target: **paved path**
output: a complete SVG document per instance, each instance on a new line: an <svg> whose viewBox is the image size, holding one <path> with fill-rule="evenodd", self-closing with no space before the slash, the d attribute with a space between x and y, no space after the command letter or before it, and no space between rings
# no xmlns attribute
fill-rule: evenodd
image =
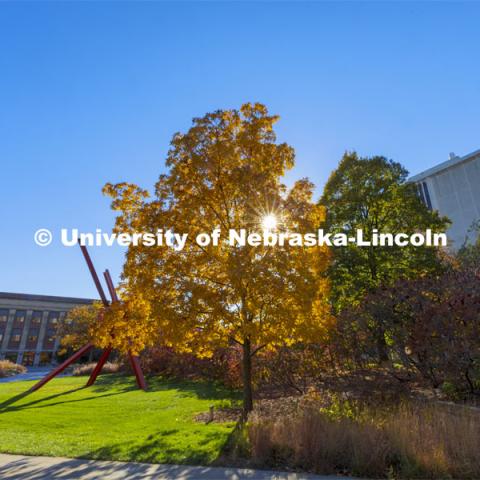
<svg viewBox="0 0 480 480"><path fill-rule="evenodd" d="M128 463L108 461L97 461L56 457L35 457L0 454L0 478L11 480L81 480L135 480L139 479L146 480L252 480L354 480L346 477L322 476L261 470L229 468L198 467L169 465L156 465L136 463Z"/></svg>
<svg viewBox="0 0 480 480"><path fill-rule="evenodd" d="M3 378L0 378L0 383L4 383L17 381L40 380L55 367L50 366L48 367L29 367L27 372ZM69 376L69 373L62 372L61 376Z"/></svg>

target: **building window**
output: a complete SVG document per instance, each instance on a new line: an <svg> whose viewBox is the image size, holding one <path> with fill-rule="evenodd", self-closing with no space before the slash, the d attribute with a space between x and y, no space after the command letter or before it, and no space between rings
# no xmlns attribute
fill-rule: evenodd
<svg viewBox="0 0 480 480"><path fill-rule="evenodd" d="M0 312L0 343L2 339L6 329L6 326L8 318L8 310L4 309L1 309Z"/></svg>
<svg viewBox="0 0 480 480"><path fill-rule="evenodd" d="M422 202L423 203L426 205L426 203L423 191L423 187L421 183L417 184L416 183L417 190L417 194Z"/></svg>
<svg viewBox="0 0 480 480"><path fill-rule="evenodd" d="M24 324L26 316L26 311L22 310L17 310L15 314L14 323L19 324Z"/></svg>
<svg viewBox="0 0 480 480"><path fill-rule="evenodd" d="M430 210L432 210L432 205L430 196L427 184L424 180L423 182L416 184L417 189L417 193L423 204Z"/></svg>
<svg viewBox="0 0 480 480"><path fill-rule="evenodd" d="M17 352L7 352L5 355L5 360L8 360L14 363L18 362L17 361L17 359L18 355Z"/></svg>
<svg viewBox="0 0 480 480"><path fill-rule="evenodd" d="M49 312L46 332L45 337L43 343L43 349L53 349L55 345L55 342L60 313L61 312Z"/></svg>
<svg viewBox="0 0 480 480"><path fill-rule="evenodd" d="M43 312L39 311L35 311L32 313L31 324L32 325L34 325L39 326L41 323L43 315Z"/></svg>
<svg viewBox="0 0 480 480"><path fill-rule="evenodd" d="M8 348L10 348L14 349L19 347L21 338L22 331L23 329L18 328L14 328L12 331L10 336Z"/></svg>
<svg viewBox="0 0 480 480"><path fill-rule="evenodd" d="M426 182L422 182L423 191L424 193L425 203L428 209L431 210L432 210L432 206L430 197L428 187Z"/></svg>
<svg viewBox="0 0 480 480"><path fill-rule="evenodd" d="M26 347L29 348L36 348L38 339L38 335L34 334L29 334L28 338L27 336L27 340Z"/></svg>
<svg viewBox="0 0 480 480"><path fill-rule="evenodd" d="M15 313L14 320L10 337L8 347L9 348L15 349L19 347L22 334L24 327L26 315L26 310L17 310Z"/></svg>
<svg viewBox="0 0 480 480"><path fill-rule="evenodd" d="M6 309L0 309L0 327L2 324L6 324L8 319L8 315L9 311Z"/></svg>
<svg viewBox="0 0 480 480"><path fill-rule="evenodd" d="M59 312L50 312L48 316L48 322L49 326L52 325L57 325L57 324L59 320Z"/></svg>
<svg viewBox="0 0 480 480"><path fill-rule="evenodd" d="M47 365L51 363L52 359L52 353L50 352L41 352L40 356L39 365Z"/></svg>
<svg viewBox="0 0 480 480"><path fill-rule="evenodd" d="M41 322L43 316L43 312L39 311L33 311L31 321L26 344L26 348L30 348L35 349L37 346L38 338Z"/></svg>
<svg viewBox="0 0 480 480"><path fill-rule="evenodd" d="M55 345L55 340L56 338L54 332L48 331L47 331L44 339L43 346L44 349L53 349Z"/></svg>
<svg viewBox="0 0 480 480"><path fill-rule="evenodd" d="M35 358L35 352L30 352L24 352L23 355L22 360L22 364L25 366L33 366Z"/></svg>

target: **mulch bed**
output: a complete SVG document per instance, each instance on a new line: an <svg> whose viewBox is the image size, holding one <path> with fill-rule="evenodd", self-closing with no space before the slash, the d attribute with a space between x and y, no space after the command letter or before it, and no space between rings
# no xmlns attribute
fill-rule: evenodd
<svg viewBox="0 0 480 480"><path fill-rule="evenodd" d="M210 412L203 412L199 414L195 417L195 421L202 423L209 423L213 422L216 423L237 422L241 418L242 410L241 408L221 408L217 409L214 409L213 416L213 420L212 420Z"/></svg>

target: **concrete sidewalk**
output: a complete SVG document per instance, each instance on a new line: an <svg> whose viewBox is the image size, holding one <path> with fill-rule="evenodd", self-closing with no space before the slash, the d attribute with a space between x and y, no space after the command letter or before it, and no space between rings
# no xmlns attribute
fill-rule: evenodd
<svg viewBox="0 0 480 480"><path fill-rule="evenodd" d="M53 479L74 480L78 479L87 480L135 480L139 479L152 480L260 480L354 480L348 477L326 476L259 470L228 468L199 467L168 465L153 465L149 464L86 460L57 457L40 457L0 454L0 478L11 480L48 480Z"/></svg>
<svg viewBox="0 0 480 480"><path fill-rule="evenodd" d="M4 383L20 381L24 381L39 380L54 369L53 365L47 367L28 367L27 372L7 377L0 378L0 383ZM59 376L63 377L72 375L67 372L62 372Z"/></svg>

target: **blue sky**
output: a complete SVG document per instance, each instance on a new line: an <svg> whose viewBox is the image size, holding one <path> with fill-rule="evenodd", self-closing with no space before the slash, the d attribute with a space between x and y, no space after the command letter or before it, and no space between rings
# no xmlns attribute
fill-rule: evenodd
<svg viewBox="0 0 480 480"><path fill-rule="evenodd" d="M57 240L44 249L33 244L33 233L42 226L55 233L62 227L91 231L98 227L109 231L115 218L100 190L105 182L131 181L150 189L164 168L164 160L173 132L189 129L191 118L219 108L239 107L244 101L260 101L282 117L278 125L279 139L293 145L297 153L296 166L285 181L308 175L318 186L318 193L345 150L355 149L362 155L382 154L402 163L414 174L447 159L450 151L463 155L480 147L480 65L478 61L480 3L444 2L226 3L104 2L0 2L0 266L0 291L94 297L95 291L78 249L62 247ZM103 247L90 251L98 270L109 268L117 279L123 263L123 249Z"/></svg>

